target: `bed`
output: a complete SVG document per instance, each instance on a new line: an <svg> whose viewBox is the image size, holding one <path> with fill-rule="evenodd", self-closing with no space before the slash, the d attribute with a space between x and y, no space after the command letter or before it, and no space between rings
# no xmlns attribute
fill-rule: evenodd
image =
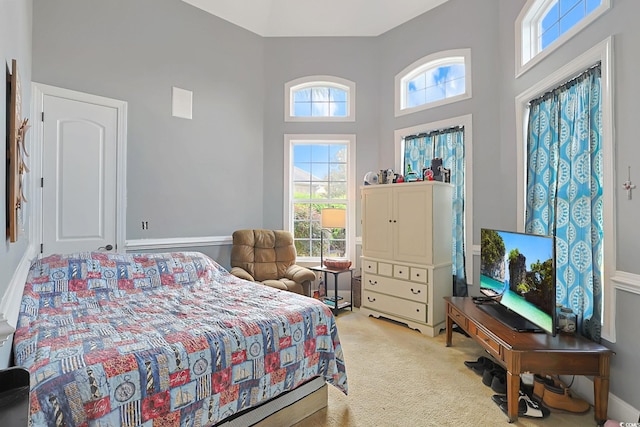
<svg viewBox="0 0 640 427"><path fill-rule="evenodd" d="M206 255L196 252L154 254L124 254L88 253L50 256L33 262L25 285L14 341L15 364L29 370L31 378L30 415L32 426L208 426L222 424L284 396L291 400L297 390L306 388L305 395L317 389L313 384L329 383L346 394L348 389L342 350L334 318L329 307L314 299L242 280L233 276Z"/></svg>

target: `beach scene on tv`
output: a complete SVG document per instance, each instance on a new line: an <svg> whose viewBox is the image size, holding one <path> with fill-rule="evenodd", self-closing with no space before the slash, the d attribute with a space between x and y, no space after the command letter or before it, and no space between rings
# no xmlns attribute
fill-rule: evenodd
<svg viewBox="0 0 640 427"><path fill-rule="evenodd" d="M510 309L518 313L546 331L552 331L553 325L552 318L555 306L554 240L550 237L485 229L481 229L481 255L480 288L482 293L493 298Z"/></svg>

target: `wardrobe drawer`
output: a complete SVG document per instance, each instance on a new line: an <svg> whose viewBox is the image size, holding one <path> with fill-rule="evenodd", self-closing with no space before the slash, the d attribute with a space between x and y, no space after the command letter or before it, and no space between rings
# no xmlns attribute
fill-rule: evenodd
<svg viewBox="0 0 640 427"><path fill-rule="evenodd" d="M367 272L375 274L377 273L377 262L368 260L363 260L363 263L362 268L364 272Z"/></svg>
<svg viewBox="0 0 640 427"><path fill-rule="evenodd" d="M393 265L393 277L400 279L407 280L409 279L409 272L410 268L408 266L398 265Z"/></svg>
<svg viewBox="0 0 640 427"><path fill-rule="evenodd" d="M413 281L423 283L428 283L428 270L420 268L417 268L411 267L410 272L410 280Z"/></svg>
<svg viewBox="0 0 640 427"><path fill-rule="evenodd" d="M428 303L428 289L427 285L405 281L401 281L396 279L382 276L369 274L365 273L363 276L363 287L368 290L418 302L424 303Z"/></svg>
<svg viewBox="0 0 640 427"><path fill-rule="evenodd" d="M390 277L394 276L393 275L393 265L388 263L378 263L378 274Z"/></svg>
<svg viewBox="0 0 640 427"><path fill-rule="evenodd" d="M364 307L380 312L385 312L394 315L421 322L426 322L427 318L427 305L413 301L410 301L378 293L365 290L363 294L363 298L362 302Z"/></svg>

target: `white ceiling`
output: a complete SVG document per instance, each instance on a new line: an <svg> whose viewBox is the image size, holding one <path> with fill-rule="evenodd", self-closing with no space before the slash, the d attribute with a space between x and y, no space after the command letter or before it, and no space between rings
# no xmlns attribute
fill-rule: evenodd
<svg viewBox="0 0 640 427"><path fill-rule="evenodd" d="M397 26L438 6L448 0L270 0L181 0L261 36L268 37L321 36L377 36Z"/></svg>

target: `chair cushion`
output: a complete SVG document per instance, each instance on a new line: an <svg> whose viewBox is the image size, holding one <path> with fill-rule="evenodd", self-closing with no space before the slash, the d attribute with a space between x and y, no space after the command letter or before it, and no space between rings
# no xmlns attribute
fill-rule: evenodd
<svg viewBox="0 0 640 427"><path fill-rule="evenodd" d="M288 267L296 262L296 253L292 233L282 230L273 230L256 229L252 230L238 230L233 233L233 244L231 256L231 266L245 269L256 281L275 280L284 277Z"/></svg>

